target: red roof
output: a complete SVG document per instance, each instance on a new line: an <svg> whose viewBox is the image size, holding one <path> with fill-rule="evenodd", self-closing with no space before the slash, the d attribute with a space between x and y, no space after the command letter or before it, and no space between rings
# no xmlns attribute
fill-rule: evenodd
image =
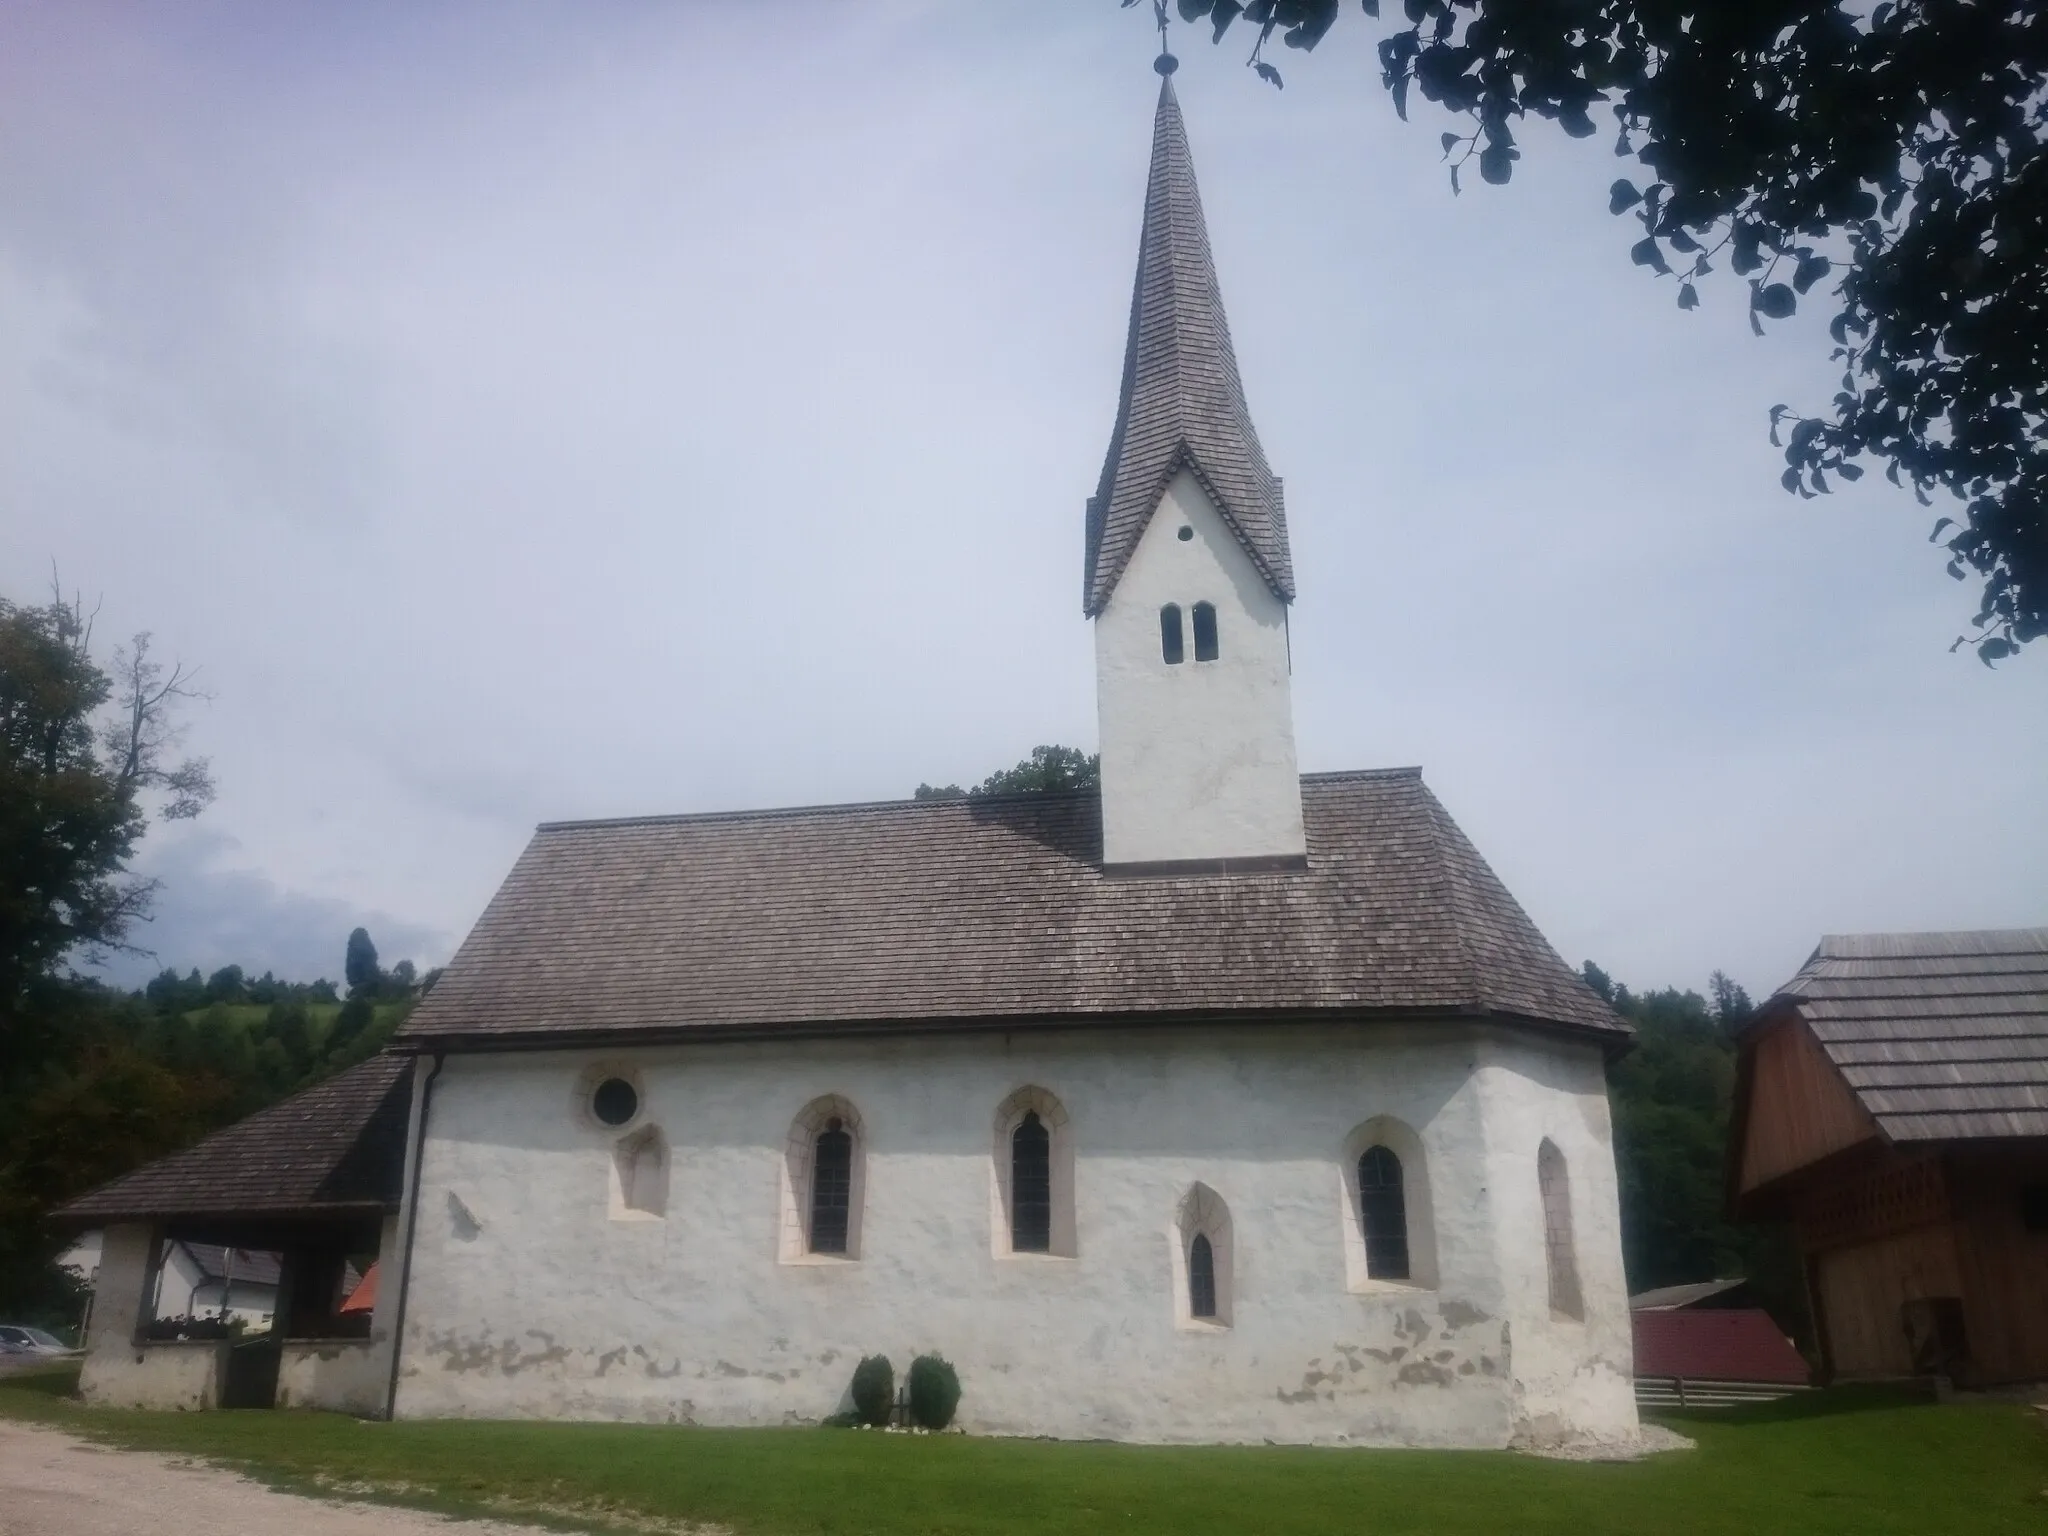
<svg viewBox="0 0 2048 1536"><path fill-rule="evenodd" d="M1807 1363L1766 1312L1760 1309L1682 1309L1665 1311L1639 1311L1632 1314L1636 1376L1804 1385L1810 1380Z"/></svg>
<svg viewBox="0 0 2048 1536"><path fill-rule="evenodd" d="M377 1299L379 1268L379 1263L372 1263L358 1284L339 1307L338 1312L344 1315L373 1310Z"/></svg>

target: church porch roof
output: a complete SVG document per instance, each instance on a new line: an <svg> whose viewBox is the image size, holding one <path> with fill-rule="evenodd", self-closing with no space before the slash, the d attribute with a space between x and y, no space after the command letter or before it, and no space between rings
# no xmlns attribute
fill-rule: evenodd
<svg viewBox="0 0 2048 1536"><path fill-rule="evenodd" d="M61 1205L54 1216L71 1225L136 1219L209 1218L322 1219L396 1210L399 1200L410 1099L411 1055L386 1052L175 1152Z"/></svg>

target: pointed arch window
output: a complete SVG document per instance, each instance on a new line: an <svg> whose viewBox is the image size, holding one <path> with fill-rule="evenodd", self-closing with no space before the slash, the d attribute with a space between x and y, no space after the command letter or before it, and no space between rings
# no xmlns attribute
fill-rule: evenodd
<svg viewBox="0 0 2048 1536"><path fill-rule="evenodd" d="M1018 1253L1050 1253L1052 1244L1051 1135L1035 1109L1027 1112L1011 1136L1011 1183L1012 1251Z"/></svg>
<svg viewBox="0 0 2048 1536"><path fill-rule="evenodd" d="M613 1149L611 1215L616 1221L665 1216L669 1192L669 1150L659 1127L650 1125L620 1140Z"/></svg>
<svg viewBox="0 0 2048 1536"><path fill-rule="evenodd" d="M780 1261L786 1263L826 1263L857 1260L861 1256L866 1131L856 1107L836 1093L811 1101L792 1122L785 1148L781 1197Z"/></svg>
<svg viewBox="0 0 2048 1536"><path fill-rule="evenodd" d="M1015 1090L996 1108L992 1148L992 1247L998 1259L1019 1256L1069 1258L1076 1256L1073 1131L1067 1112L1057 1097L1043 1087L1032 1085Z"/></svg>
<svg viewBox="0 0 2048 1536"><path fill-rule="evenodd" d="M1193 606L1192 619L1195 658L1198 662L1217 660L1220 654L1216 610L1213 604L1206 602L1198 602Z"/></svg>
<svg viewBox="0 0 2048 1536"><path fill-rule="evenodd" d="M1176 1221L1176 1325L1202 1332L1231 1326L1233 1311L1233 1228L1229 1209L1219 1194L1204 1183L1193 1184L1181 1200Z"/></svg>
<svg viewBox="0 0 2048 1536"><path fill-rule="evenodd" d="M1549 1303L1553 1316L1583 1321L1584 1307L1576 1263L1568 1170L1562 1151L1547 1137L1540 1145L1538 1157L1539 1184L1544 1222L1544 1237Z"/></svg>
<svg viewBox="0 0 2048 1536"><path fill-rule="evenodd" d="M1437 1288L1439 1271L1428 1151L1416 1130L1395 1116L1380 1114L1357 1125L1342 1143L1337 1169L1343 1201L1339 1207L1347 1288L1358 1295L1393 1290Z"/></svg>
<svg viewBox="0 0 2048 1536"><path fill-rule="evenodd" d="M1195 1319L1214 1321L1217 1316L1217 1301L1213 1245L1205 1233L1197 1233L1192 1240L1189 1253L1189 1315Z"/></svg>
<svg viewBox="0 0 2048 1536"><path fill-rule="evenodd" d="M1161 644L1163 661L1168 665L1180 665L1185 658L1182 612L1179 605L1170 603L1163 606L1160 611Z"/></svg>
<svg viewBox="0 0 2048 1536"><path fill-rule="evenodd" d="M1373 1145L1361 1155L1358 1165L1358 1190L1368 1278L1376 1280L1409 1280L1411 1273L1405 1193L1401 1163L1395 1152L1383 1145Z"/></svg>

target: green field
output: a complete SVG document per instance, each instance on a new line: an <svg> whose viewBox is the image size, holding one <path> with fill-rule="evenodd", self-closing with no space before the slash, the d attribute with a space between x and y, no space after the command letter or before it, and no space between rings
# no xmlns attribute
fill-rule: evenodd
<svg viewBox="0 0 2048 1536"><path fill-rule="evenodd" d="M219 1459L287 1487L382 1487L406 1503L462 1514L564 1512L575 1529L625 1528L637 1520L710 1522L749 1536L884 1532L937 1536L1051 1536L1055 1533L1317 1533L1557 1533L1841 1533L1845 1536L1966 1536L1982 1532L2048 1532L2048 1435L2039 1412L2016 1404L1935 1405L1884 1392L1843 1390L1730 1412L1668 1415L1664 1422L1699 1441L1699 1448L1625 1465L1554 1463L1505 1453L1318 1450L1266 1447L1172 1448L877 1434L825 1429L743 1430L488 1422L364 1423L333 1415L288 1413L141 1414L87 1411L57 1396L58 1380L0 1385L0 1415L54 1424L114 1444Z"/></svg>

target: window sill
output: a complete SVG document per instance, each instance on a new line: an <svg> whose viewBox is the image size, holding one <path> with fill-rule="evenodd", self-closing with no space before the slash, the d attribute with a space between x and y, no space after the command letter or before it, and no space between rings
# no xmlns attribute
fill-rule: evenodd
<svg viewBox="0 0 2048 1536"><path fill-rule="evenodd" d="M1414 1281L1370 1280L1351 1282L1347 1288L1350 1294L1366 1297L1416 1297L1433 1295L1438 1288L1434 1285Z"/></svg>
<svg viewBox="0 0 2048 1536"><path fill-rule="evenodd" d="M665 1217L656 1213L632 1210L621 1210L608 1213L608 1220L615 1224L657 1224L664 1221Z"/></svg>
<svg viewBox="0 0 2048 1536"><path fill-rule="evenodd" d="M1067 1264L1075 1262L1075 1255L1049 1252L1019 1251L1010 1250L997 1253L996 1257L999 1261L1032 1264L1042 1263Z"/></svg>
<svg viewBox="0 0 2048 1536"><path fill-rule="evenodd" d="M1188 1317L1176 1319L1176 1329L1181 1332L1200 1335L1228 1335L1231 1331L1231 1324L1211 1319L1200 1319Z"/></svg>
<svg viewBox="0 0 2048 1536"><path fill-rule="evenodd" d="M804 1253L782 1257L779 1261L782 1265L800 1267L820 1267L825 1268L855 1266L860 1262L857 1254Z"/></svg>

